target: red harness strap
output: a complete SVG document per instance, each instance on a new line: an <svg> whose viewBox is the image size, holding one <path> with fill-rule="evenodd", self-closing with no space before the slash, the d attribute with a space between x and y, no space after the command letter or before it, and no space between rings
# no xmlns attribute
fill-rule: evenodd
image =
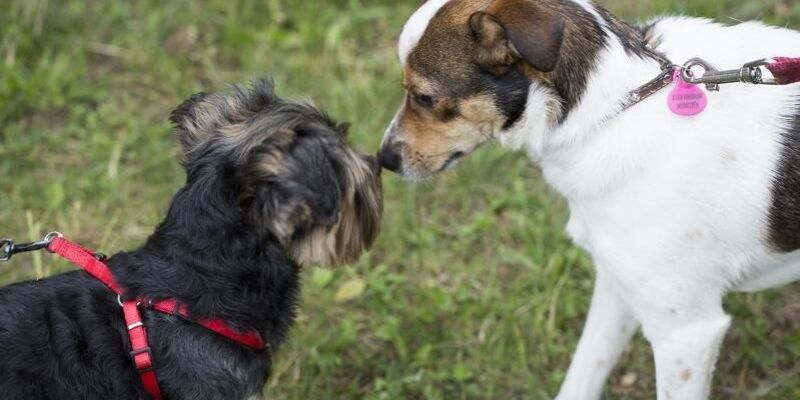
<svg viewBox="0 0 800 400"><path fill-rule="evenodd" d="M149 346L146 327L145 327L136 301L124 301L122 305L125 322L131 346L131 357L140 376L140 379L145 389L154 399L158 400L162 399L156 375L154 370L151 350Z"/></svg>
<svg viewBox="0 0 800 400"><path fill-rule="evenodd" d="M138 306L144 306L163 313L174 315L197 324L238 343L257 350L263 350L268 347L258 332L252 331L241 333L234 329L225 321L220 319L198 320L191 317L186 306L179 303L174 299L168 299L154 302L144 299L120 301L131 346L131 356L139 375L144 388L156 400L162 399L153 364L152 354L148 341L147 332ZM60 237L55 237L47 249L72 262L103 283L119 296L125 291L116 283L108 266L97 258L95 253Z"/></svg>
<svg viewBox="0 0 800 400"><path fill-rule="evenodd" d="M239 332L230 327L226 321L220 319L200 320L192 318L188 311L186 306L179 303L174 299L167 299L159 301L147 303L149 307L160 312L177 316L201 326L231 340L251 348L259 350L263 350L268 347L259 333L254 331L244 332Z"/></svg>

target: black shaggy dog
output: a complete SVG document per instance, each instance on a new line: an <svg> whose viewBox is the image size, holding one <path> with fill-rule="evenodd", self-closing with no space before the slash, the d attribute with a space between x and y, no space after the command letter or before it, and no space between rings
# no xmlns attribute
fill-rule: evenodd
<svg viewBox="0 0 800 400"><path fill-rule="evenodd" d="M270 80L258 80L250 90L239 87L231 94L198 94L187 101L171 115L183 148L187 182L174 198L166 218L138 251L118 253L107 261L116 280L125 290L124 298L177 299L196 318L222 318L235 328L259 332L273 350L282 342L294 318L299 289L299 267L310 264L336 265L353 261L372 244L378 232L383 199L376 159L358 153L346 144L346 129L309 105L286 102L276 97ZM20 283L0 289L0 398L26 400L149 399L130 358L130 345L117 296L82 270L35 282ZM142 307L160 387L164 399L256 399L271 370L270 352L250 349L188 321Z"/></svg>

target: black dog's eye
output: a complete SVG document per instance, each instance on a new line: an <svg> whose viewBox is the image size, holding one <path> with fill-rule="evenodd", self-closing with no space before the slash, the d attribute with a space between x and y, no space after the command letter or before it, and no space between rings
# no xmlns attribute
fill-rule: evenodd
<svg viewBox="0 0 800 400"><path fill-rule="evenodd" d="M433 108L434 104L434 100L431 96L419 93L415 93L413 96L415 101L420 107L428 109Z"/></svg>

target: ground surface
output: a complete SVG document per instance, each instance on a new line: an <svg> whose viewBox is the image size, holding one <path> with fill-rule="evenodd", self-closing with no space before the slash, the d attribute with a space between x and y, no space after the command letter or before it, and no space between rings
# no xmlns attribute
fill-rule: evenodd
<svg viewBox="0 0 800 400"><path fill-rule="evenodd" d="M281 95L312 99L339 118L354 121L353 142L373 152L401 97L393 40L418 0L251 0L163 1L5 0L0 13L0 235L28 240L54 227L87 244L112 252L140 244L164 213L169 199L183 179L167 117L171 109L192 93L273 73ZM373 252L353 267L331 270L311 268L305 271L304 304L290 343L277 354L275 374L264 391L270 399L547 399L556 393L581 329L591 291L592 269L588 256L573 247L563 232L566 207L541 181L537 170L521 155L488 148L436 183L412 186L388 176L385 230ZM800 285L759 294L730 296L725 307L736 319L722 352L714 392L717 399L800 399ZM648 0L617 0L603 2L614 11L632 19L645 19L658 11L713 16L725 22L761 18L777 24L800 28L800 2L793 0ZM608 399L653 399L653 369L649 349L639 337L626 353L607 390ZM47 256L25 255L0 269L0 283L48 275L72 268Z"/></svg>

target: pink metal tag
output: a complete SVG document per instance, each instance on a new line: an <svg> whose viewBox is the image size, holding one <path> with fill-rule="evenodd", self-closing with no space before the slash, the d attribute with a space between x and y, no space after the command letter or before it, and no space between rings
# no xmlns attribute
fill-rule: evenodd
<svg viewBox="0 0 800 400"><path fill-rule="evenodd" d="M676 85L674 89L668 94L668 104L671 111L676 114L682 116L692 116L697 115L703 112L707 106L708 102L707 96L703 89L697 85L685 82L680 78L681 70L677 68L672 78Z"/></svg>

